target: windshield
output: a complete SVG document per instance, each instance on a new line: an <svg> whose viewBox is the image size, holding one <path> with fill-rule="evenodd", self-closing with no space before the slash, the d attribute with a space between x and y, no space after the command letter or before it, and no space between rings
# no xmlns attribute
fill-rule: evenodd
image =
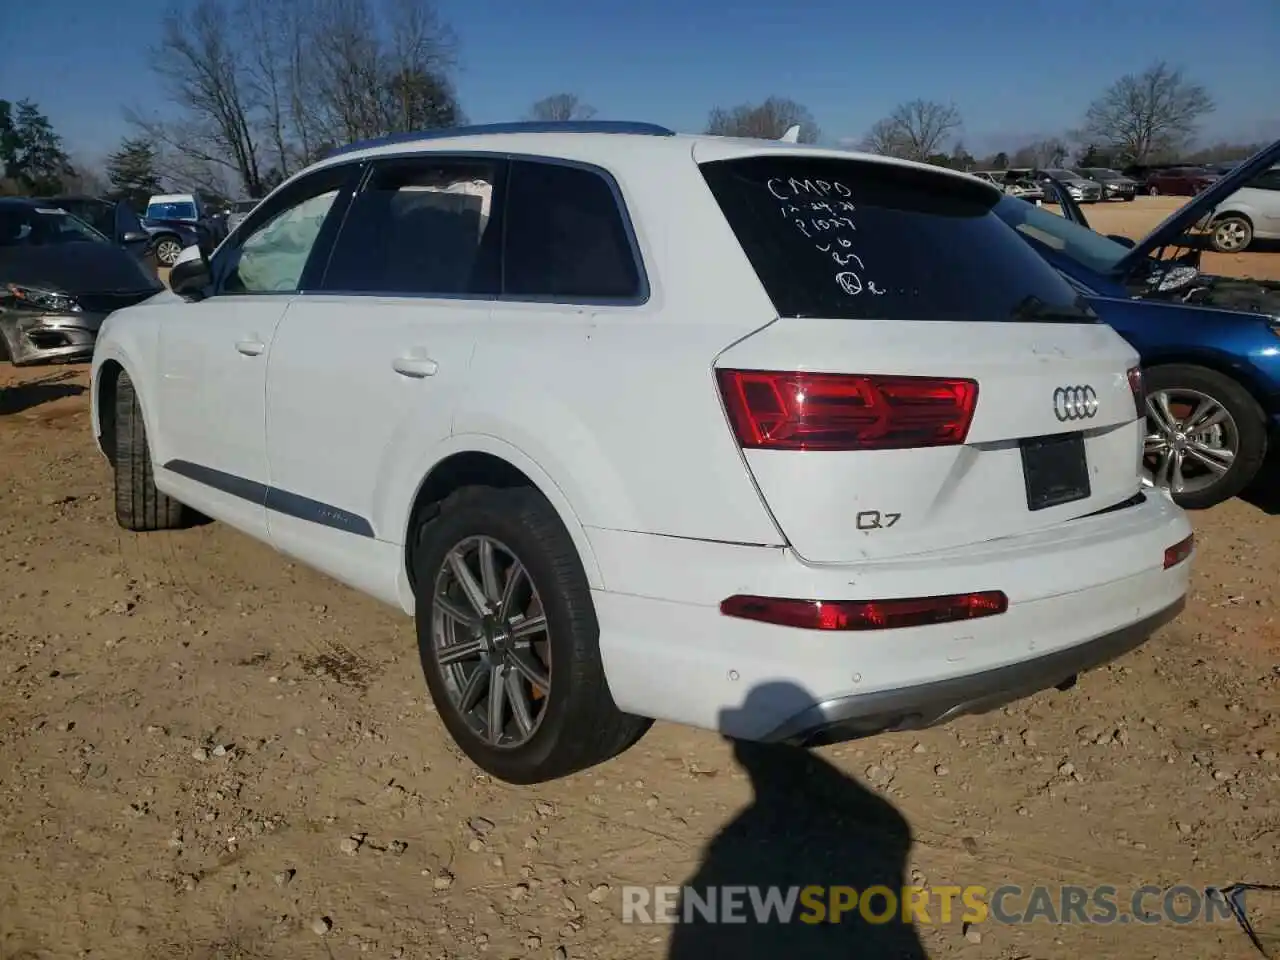
<svg viewBox="0 0 1280 960"><path fill-rule="evenodd" d="M1095 316L1045 260L1004 225L991 209L1004 194L968 178L881 163L807 156L759 156L702 163L701 169L720 208L780 316L903 321L1023 322L1040 321L1096 322Z"/></svg>
<svg viewBox="0 0 1280 960"><path fill-rule="evenodd" d="M1099 180L1113 180L1121 178L1119 173L1110 169L1094 169L1086 171Z"/></svg>
<svg viewBox="0 0 1280 960"><path fill-rule="evenodd" d="M1129 251L1126 247L1094 231L1015 197L1006 197L996 204L995 212L1005 223L1023 235L1068 257L1095 272L1108 274Z"/></svg>
<svg viewBox="0 0 1280 960"><path fill-rule="evenodd" d="M1078 175L1069 170L1055 168L1045 171L1051 176L1058 179L1069 180L1079 179Z"/></svg>
<svg viewBox="0 0 1280 960"><path fill-rule="evenodd" d="M19 205L0 205L0 247L46 246L80 242L109 243L108 239L87 223L69 214L60 208Z"/></svg>
<svg viewBox="0 0 1280 960"><path fill-rule="evenodd" d="M193 220L197 219L195 204L188 202L159 202L150 204L147 209L146 217L150 219Z"/></svg>

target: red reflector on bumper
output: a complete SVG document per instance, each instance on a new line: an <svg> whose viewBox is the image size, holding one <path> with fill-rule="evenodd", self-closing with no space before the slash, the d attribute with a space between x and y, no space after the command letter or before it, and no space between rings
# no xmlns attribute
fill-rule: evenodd
<svg viewBox="0 0 1280 960"><path fill-rule="evenodd" d="M1168 569L1186 560L1192 554L1194 545L1194 534L1190 536L1165 550L1163 564L1164 569Z"/></svg>
<svg viewBox="0 0 1280 960"><path fill-rule="evenodd" d="M855 631L893 629L974 619L1004 613L1008 606L1007 597L999 590L937 597L864 601L824 601L768 598L738 594L725 600L720 605L721 613L728 616L799 628L833 631Z"/></svg>

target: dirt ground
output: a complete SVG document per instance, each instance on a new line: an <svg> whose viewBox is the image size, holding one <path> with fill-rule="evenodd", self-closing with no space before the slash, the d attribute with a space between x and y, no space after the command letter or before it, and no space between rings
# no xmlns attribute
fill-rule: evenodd
<svg viewBox="0 0 1280 960"><path fill-rule="evenodd" d="M802 754L735 750L713 734L659 724L627 755L571 779L535 788L514 788L483 777L450 744L426 697L409 621L216 523L174 533L129 535L113 522L110 472L91 445L85 367L17 371L3 367L0 430L0 960L44 958L623 958L767 956L764 944L731 943L723 927L690 939L687 928L622 923L621 887L731 877L737 883L985 885L1112 884L1125 897L1142 885L1224 886L1235 881L1280 882L1280 613L1273 587L1280 564L1280 517L1241 499L1193 516L1200 547L1187 612L1135 654L1083 677L1071 692L1047 692L1004 711L920 733L891 735ZM931 956L1002 960L1256 957L1234 922L1009 926L989 921L969 930L934 913L911 933ZM1158 201L1088 211L1109 226L1159 217ZM1279 276L1280 254L1252 254L1209 268ZM793 926L785 956L807 957L814 929ZM846 940L843 956L890 956L863 940ZM1261 932L1280 935L1280 910L1273 910Z"/></svg>

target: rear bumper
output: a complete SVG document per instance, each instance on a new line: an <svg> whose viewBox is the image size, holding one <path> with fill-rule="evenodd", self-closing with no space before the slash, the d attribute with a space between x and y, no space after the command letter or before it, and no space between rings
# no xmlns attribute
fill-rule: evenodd
<svg viewBox="0 0 1280 960"><path fill-rule="evenodd" d="M1186 602L1181 599L1170 606L1135 623L1083 643L1041 657L982 672L916 686L820 702L789 719L761 739L770 742L784 742L804 746L816 746L884 732L926 728L941 724L963 715L988 712L1039 691L1072 683L1078 674L1111 661L1143 644L1155 631L1179 616Z"/></svg>
<svg viewBox="0 0 1280 960"><path fill-rule="evenodd" d="M1178 613L1187 590L1190 562L1163 569L1164 550L1191 534L1186 515L1161 493L1151 492L1140 505L1059 525L1051 530L938 553L860 564L818 565L802 562L789 549L716 543L588 529L605 586L593 594L601 631L601 654L614 700L627 712L714 730L743 739L818 743L890 730L927 726L998 705L1060 683L1135 646ZM1010 599L1007 613L976 620L884 631L849 632L804 630L727 617L719 613L719 602L735 594L822 600L863 600L944 595L1002 589Z"/></svg>

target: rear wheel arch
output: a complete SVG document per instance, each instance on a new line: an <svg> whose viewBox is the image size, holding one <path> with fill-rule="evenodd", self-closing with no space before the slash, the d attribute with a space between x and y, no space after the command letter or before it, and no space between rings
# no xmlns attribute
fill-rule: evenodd
<svg viewBox="0 0 1280 960"><path fill-rule="evenodd" d="M404 570L409 586L413 588L416 541L415 532L421 522L433 518L446 498L455 492L469 486L504 488L525 487L537 491L551 504L576 547L589 584L594 590L604 586L598 565L582 524L559 485L536 464L513 447L494 441L455 451L437 461L420 481L406 516L404 530Z"/></svg>
<svg viewBox="0 0 1280 960"><path fill-rule="evenodd" d="M1214 214L1211 224L1215 224L1227 219L1241 219L1248 223L1252 229L1255 225L1252 217L1244 211L1237 209L1227 209Z"/></svg>

